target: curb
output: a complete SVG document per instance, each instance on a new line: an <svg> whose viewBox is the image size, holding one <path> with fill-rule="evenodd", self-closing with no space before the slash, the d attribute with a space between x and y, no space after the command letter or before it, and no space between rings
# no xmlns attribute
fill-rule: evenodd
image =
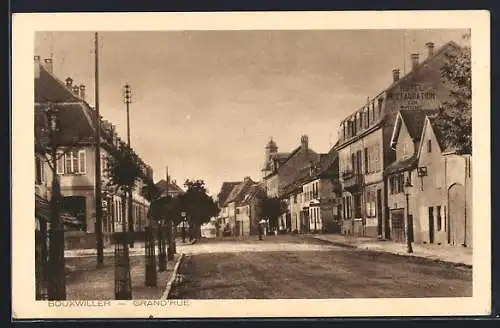
<svg viewBox="0 0 500 328"><path fill-rule="evenodd" d="M397 256L403 257L412 258L422 259L434 262L447 264L459 267L463 267L471 269L474 265L459 262L445 261L447 260L427 258L423 256L406 254L399 253L388 251L377 249L373 249L361 247L358 245L352 245L347 243L332 241L325 239L320 238L313 236L315 239L329 243L333 245L346 248L355 249L372 252L381 253L391 254Z"/></svg>
<svg viewBox="0 0 500 328"><path fill-rule="evenodd" d="M168 297L172 288L173 282L175 281L177 274L179 268L181 263L184 256L184 253L181 253L176 263L171 276L170 277L165 290L161 298L161 300L165 300L169 298Z"/></svg>

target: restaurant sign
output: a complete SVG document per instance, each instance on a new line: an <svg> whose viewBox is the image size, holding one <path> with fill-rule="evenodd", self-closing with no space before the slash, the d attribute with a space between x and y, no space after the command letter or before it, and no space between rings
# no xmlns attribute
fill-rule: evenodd
<svg viewBox="0 0 500 328"><path fill-rule="evenodd" d="M402 85L398 88L388 94L388 98L394 102L399 109L429 109L433 108L437 106L435 89L428 85L418 84L408 84L406 85Z"/></svg>

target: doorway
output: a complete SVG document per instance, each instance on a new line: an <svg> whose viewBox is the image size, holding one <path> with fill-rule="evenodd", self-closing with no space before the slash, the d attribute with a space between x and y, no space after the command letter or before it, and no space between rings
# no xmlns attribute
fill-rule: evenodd
<svg viewBox="0 0 500 328"><path fill-rule="evenodd" d="M382 215L382 202L381 189L377 189L376 198L376 205L377 203L376 211L377 219L378 231L378 235L381 236L382 236L383 231L382 228L383 224Z"/></svg>
<svg viewBox="0 0 500 328"><path fill-rule="evenodd" d="M429 243L432 244L434 243L434 207L429 207L428 210L428 214L429 232Z"/></svg>
<svg viewBox="0 0 500 328"><path fill-rule="evenodd" d="M451 186L448 191L448 198L449 206L448 204L449 218L448 216L449 223L448 228L450 231L450 243L453 245L459 245L466 244L466 222L465 213L466 215L465 202L465 190L463 185L457 183Z"/></svg>

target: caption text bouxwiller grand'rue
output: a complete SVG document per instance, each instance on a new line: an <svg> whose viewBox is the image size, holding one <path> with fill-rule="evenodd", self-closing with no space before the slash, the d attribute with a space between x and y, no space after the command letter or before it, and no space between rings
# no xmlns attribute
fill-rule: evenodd
<svg viewBox="0 0 500 328"><path fill-rule="evenodd" d="M113 305L111 301L107 300L70 300L66 301L48 301L48 306L51 307L104 307ZM134 300L133 303L134 306L188 306L189 302L186 300Z"/></svg>

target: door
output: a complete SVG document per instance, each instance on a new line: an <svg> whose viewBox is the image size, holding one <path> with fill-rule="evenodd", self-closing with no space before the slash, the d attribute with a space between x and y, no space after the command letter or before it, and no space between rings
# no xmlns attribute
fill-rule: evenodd
<svg viewBox="0 0 500 328"><path fill-rule="evenodd" d="M405 241L405 226L404 209L400 208L402 209L395 209L391 210L391 221L392 239L393 241L398 242L404 243Z"/></svg>
<svg viewBox="0 0 500 328"><path fill-rule="evenodd" d="M86 198L83 196L67 196L62 198L61 208L67 211L75 217L76 217L79 222L80 226L78 228L83 231L87 231L86 220Z"/></svg>
<svg viewBox="0 0 500 328"><path fill-rule="evenodd" d="M429 207L428 209L428 213L429 231L429 243L432 244L434 243L434 209L433 207Z"/></svg>
<svg viewBox="0 0 500 328"><path fill-rule="evenodd" d="M378 235L381 236L382 236L383 233L382 230L383 223L382 218L382 202L381 189L377 189L376 198L376 205L377 203L376 211L377 219Z"/></svg>
<svg viewBox="0 0 500 328"><path fill-rule="evenodd" d="M460 245L464 244L466 231L465 202L465 191L463 185L459 184L454 184L448 189L449 215L450 243L453 245Z"/></svg>

